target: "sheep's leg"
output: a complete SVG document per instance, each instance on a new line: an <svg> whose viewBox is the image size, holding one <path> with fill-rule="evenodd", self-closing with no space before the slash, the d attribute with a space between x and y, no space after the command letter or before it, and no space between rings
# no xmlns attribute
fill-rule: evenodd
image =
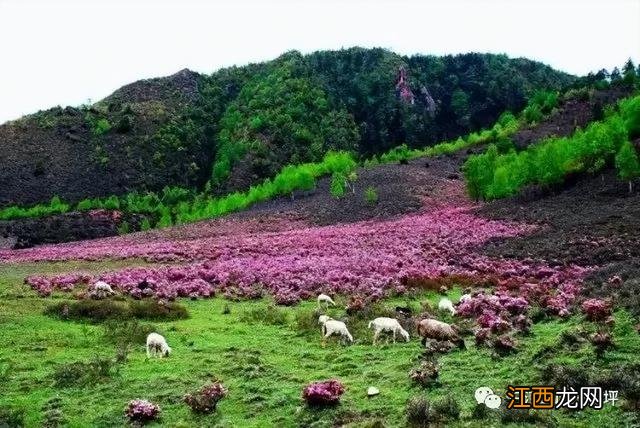
<svg viewBox="0 0 640 428"><path fill-rule="evenodd" d="M380 331L376 329L374 333L373 344L374 345L376 344Z"/></svg>
<svg viewBox="0 0 640 428"><path fill-rule="evenodd" d="M394 328L393 333L393 342L395 345L396 341L396 331Z"/></svg>
<svg viewBox="0 0 640 428"><path fill-rule="evenodd" d="M326 347L326 343L327 339L331 334L330 332L325 332L327 333L323 336L322 345L323 348Z"/></svg>

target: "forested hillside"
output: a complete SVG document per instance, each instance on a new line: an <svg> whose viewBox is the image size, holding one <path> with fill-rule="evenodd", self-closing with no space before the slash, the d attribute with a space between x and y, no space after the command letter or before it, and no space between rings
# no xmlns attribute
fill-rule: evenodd
<svg viewBox="0 0 640 428"><path fill-rule="evenodd" d="M525 106L527 98L537 89L558 89L574 82L575 78L539 63L523 59L511 59L503 55L471 54L444 57L424 56L404 57L382 49L353 48L339 51L325 51L304 55L293 50L270 62L222 69L208 76L185 70L168 77L139 81L121 88L96 104L43 111L0 126L0 183L0 205L29 204L48 201L55 195L73 203L85 198L138 191L159 190L166 186L179 186L221 194L246 189L250 185L273 176L286 164L318 161L331 149L353 151L362 156L378 154L402 143L414 148L428 146L445 139L450 139L491 124L506 110L518 111Z"/></svg>

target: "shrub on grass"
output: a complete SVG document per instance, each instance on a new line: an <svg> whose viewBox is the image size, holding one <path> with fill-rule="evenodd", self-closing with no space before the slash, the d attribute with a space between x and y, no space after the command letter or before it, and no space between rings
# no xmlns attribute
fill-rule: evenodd
<svg viewBox="0 0 640 428"><path fill-rule="evenodd" d="M62 400L58 397L53 397L44 404L42 409L43 413L43 419L42 428L56 428L65 425L65 420L64 415L62 409ZM2 426L1 422L0 426Z"/></svg>
<svg viewBox="0 0 640 428"><path fill-rule="evenodd" d="M578 391L580 387L589 385L589 374L584 368L560 364L549 364L542 368L540 374L542 381L552 386L559 387L572 387Z"/></svg>
<svg viewBox="0 0 640 428"><path fill-rule="evenodd" d="M220 400L226 396L228 391L221 382L217 381L203 387L194 393L185 394L184 399L185 403L190 407L193 412L198 413L210 413L216 410L217 404Z"/></svg>
<svg viewBox="0 0 640 428"><path fill-rule="evenodd" d="M126 299L122 300L108 299L99 300L85 299L76 301L64 301L48 306L45 310L46 315L60 318L98 323L108 320L118 320L143 319L147 320L168 321L188 318L188 313L185 307L175 302L161 302L153 300L138 300Z"/></svg>
<svg viewBox="0 0 640 428"><path fill-rule="evenodd" d="M493 340L493 346L498 355L506 355L512 353L516 351L516 347L517 345L515 340L510 336L506 335L502 335Z"/></svg>
<svg viewBox="0 0 640 428"><path fill-rule="evenodd" d="M19 409L7 407L0 407L0 427L17 428L21 428L25 426L24 422L25 416L25 412L23 409Z"/></svg>
<svg viewBox="0 0 640 428"><path fill-rule="evenodd" d="M86 299L77 301L65 301L50 305L45 310L45 314L51 316L67 319L78 320L87 320L93 322L101 322L110 319L119 319L121 320L131 318L130 308L126 302L109 299L99 300Z"/></svg>
<svg viewBox="0 0 640 428"><path fill-rule="evenodd" d="M500 421L504 424L516 424L520 425L525 424L531 424L535 426L558 426L555 422L554 417L549 411L534 411L527 409L508 409L504 408L500 410Z"/></svg>
<svg viewBox="0 0 640 428"><path fill-rule="evenodd" d="M124 411L125 417L132 423L144 424L158 419L161 411L159 406L146 400L137 399L129 402Z"/></svg>
<svg viewBox="0 0 640 428"><path fill-rule="evenodd" d="M590 337L590 341L594 347L594 351L598 357L602 357L606 351L614 347L614 343L612 338L610 334L606 332L602 331L595 333Z"/></svg>
<svg viewBox="0 0 640 428"><path fill-rule="evenodd" d="M240 316L240 320L244 322L253 323L260 322L269 325L286 325L288 321L287 312L274 304L272 303L266 305L260 305L258 306L243 312Z"/></svg>
<svg viewBox="0 0 640 428"><path fill-rule="evenodd" d="M156 332L158 331L157 327L151 324L145 324L141 323L137 320L129 320L125 321L109 320L103 324L104 331L103 334L104 339L109 342L118 345L123 345L128 346L145 344L147 335L152 332Z"/></svg>
<svg viewBox="0 0 640 428"><path fill-rule="evenodd" d="M406 410L408 423L412 426L426 427L430 425L432 421L430 404L427 398L419 396L420 397L413 397L408 401Z"/></svg>
<svg viewBox="0 0 640 428"><path fill-rule="evenodd" d="M423 387L428 387L434 385L437 381L439 375L439 371L438 366L436 361L430 360L422 361L419 367L413 369L409 372L409 376L413 382Z"/></svg>
<svg viewBox="0 0 640 428"><path fill-rule="evenodd" d="M118 372L118 368L114 361L107 358L96 357L88 362L79 361L70 363L57 364L53 374L54 386L60 387L83 386L102 382L110 378Z"/></svg>
<svg viewBox="0 0 640 428"><path fill-rule="evenodd" d="M434 419L441 421L446 421L455 420L459 419L460 415L460 407L456 399L452 395L447 395L447 396L438 400L433 403L432 408L432 415Z"/></svg>
<svg viewBox="0 0 640 428"><path fill-rule="evenodd" d="M186 307L176 302L161 301L150 299L145 299L143 300L131 300L129 301L133 318L139 319L161 321L171 321L190 318Z"/></svg>
<svg viewBox="0 0 640 428"><path fill-rule="evenodd" d="M295 314L295 322L297 331L304 334L313 332L316 333L320 331L320 327L318 323L319 312L315 310L298 310Z"/></svg>
<svg viewBox="0 0 640 428"><path fill-rule="evenodd" d="M333 379L331 380L311 383L303 389L302 397L309 406L319 406L334 405L338 403L342 395L346 390L340 381Z"/></svg>
<svg viewBox="0 0 640 428"><path fill-rule="evenodd" d="M489 412L487 406L483 403L477 403L475 407L473 408L471 417L476 420L480 420L485 419L488 415Z"/></svg>

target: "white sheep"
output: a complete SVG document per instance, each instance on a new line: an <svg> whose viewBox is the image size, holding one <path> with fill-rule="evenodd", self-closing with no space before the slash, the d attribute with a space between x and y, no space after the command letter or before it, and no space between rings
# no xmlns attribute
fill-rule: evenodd
<svg viewBox="0 0 640 428"><path fill-rule="evenodd" d="M109 284L103 281L96 281L90 293L91 296L98 299L101 299L111 295L115 295L115 293Z"/></svg>
<svg viewBox="0 0 640 428"><path fill-rule="evenodd" d="M322 325L332 318L327 315L320 315L318 321L319 324Z"/></svg>
<svg viewBox="0 0 640 428"><path fill-rule="evenodd" d="M330 305L334 306L336 305L334 301L333 301L331 297L323 293L322 293L318 295L317 300L319 308L323 304L327 307Z"/></svg>
<svg viewBox="0 0 640 428"><path fill-rule="evenodd" d="M147 357L149 358L152 356L167 357L171 354L171 349L168 345L165 338L161 335L157 333L151 333L147 336L146 343L146 347Z"/></svg>
<svg viewBox="0 0 640 428"><path fill-rule="evenodd" d="M385 317L380 317L375 319L368 324L368 329L373 327L374 331L373 344L375 345L378 338L381 332L386 331L393 333L393 342L396 343L396 335L399 334L408 342L410 340L408 332L402 327L397 319Z"/></svg>
<svg viewBox="0 0 640 428"><path fill-rule="evenodd" d="M322 325L322 330L323 336L322 345L324 346L327 338L333 335L338 335L345 339L349 342L353 342L353 337L349 332L344 322L335 320L325 315L321 315L319 318L319 321Z"/></svg>
<svg viewBox="0 0 640 428"><path fill-rule="evenodd" d="M455 315L456 311L451 300L445 297L444 297L439 301L438 308L441 311L447 311L451 313L451 315Z"/></svg>

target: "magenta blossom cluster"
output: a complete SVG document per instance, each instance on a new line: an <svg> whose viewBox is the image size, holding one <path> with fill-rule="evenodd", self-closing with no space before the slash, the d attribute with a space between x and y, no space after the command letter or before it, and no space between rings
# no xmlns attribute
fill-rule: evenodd
<svg viewBox="0 0 640 428"><path fill-rule="evenodd" d="M332 405L338 403L342 394L345 392L345 388L340 381L333 379L324 381L311 383L303 389L302 397L308 405Z"/></svg>
<svg viewBox="0 0 640 428"><path fill-rule="evenodd" d="M158 418L161 410L159 406L146 400L140 399L136 399L129 402L125 409L125 415L130 422L144 423L152 421Z"/></svg>
<svg viewBox="0 0 640 428"><path fill-rule="evenodd" d="M582 312L585 314L586 318L592 321L603 321L607 319L611 314L611 305L607 302L600 299L592 298L584 301L581 306Z"/></svg>
<svg viewBox="0 0 640 428"><path fill-rule="evenodd" d="M445 208L386 221L371 221L323 227L285 228L274 232L256 231L233 233L232 227L228 234L179 240L150 238L139 234L143 242L135 244L117 239L75 243L76 247L68 244L11 252L10 258L51 259L82 257L108 258L115 254L131 257L143 257L150 261L181 261L180 265L127 268L98 277L121 291L137 297L151 296L169 299L180 297L208 297L218 292L230 298L250 298L269 293L280 303L289 304L311 297L321 291L333 293L362 294L372 298L382 297L388 291L400 294L406 290L406 284L416 278L442 278L453 275L484 279L490 278L507 283L539 282L539 278L563 274L562 270L548 268L545 264L494 259L478 254L474 249L489 239L516 236L531 230L530 226L487 220L461 208ZM30 277L27 282L45 295L58 286L59 278Z"/></svg>

